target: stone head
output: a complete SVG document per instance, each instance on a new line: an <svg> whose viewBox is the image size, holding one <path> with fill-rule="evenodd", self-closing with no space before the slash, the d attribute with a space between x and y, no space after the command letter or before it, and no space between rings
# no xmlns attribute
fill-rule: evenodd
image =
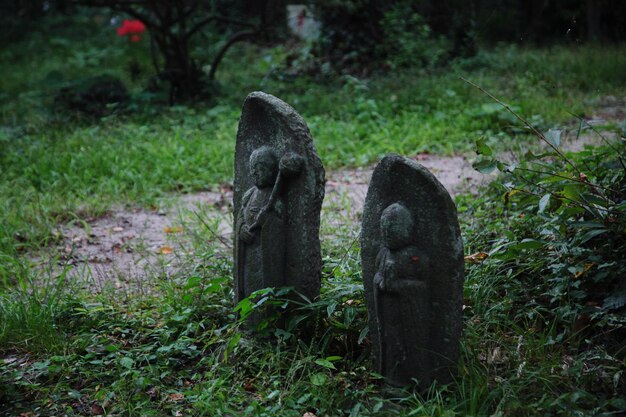
<svg viewBox="0 0 626 417"><path fill-rule="evenodd" d="M272 149L266 146L263 146L253 151L249 158L250 169L250 173L256 186L260 188L268 187L273 185L278 173L278 164L277 159Z"/></svg>
<svg viewBox="0 0 626 417"><path fill-rule="evenodd" d="M412 243L413 221L411 214L407 208L398 203L393 203L384 209L382 213L380 222L381 234L384 246L390 249L399 249Z"/></svg>

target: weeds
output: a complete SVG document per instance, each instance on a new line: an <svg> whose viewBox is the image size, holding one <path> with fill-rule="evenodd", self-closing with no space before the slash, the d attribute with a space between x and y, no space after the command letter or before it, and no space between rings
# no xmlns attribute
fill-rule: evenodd
<svg viewBox="0 0 626 417"><path fill-rule="evenodd" d="M0 283L0 412L9 415L260 415L301 416L305 414L358 416L615 415L625 409L624 354L624 144L614 140L605 148L559 155L537 146L514 164L501 158L501 151L532 143L531 126L558 150L558 125L572 122L565 108L579 115L592 110L602 94L624 95L624 47L535 50L503 48L452 64L454 72L403 72L394 77L375 76L368 80L347 77L325 86L308 79L280 82L265 65L243 67L235 54L224 61L223 82L231 87L223 93L221 105L210 109L199 106L143 109L142 100L134 97L135 114L106 117L95 123L48 111L54 69L67 63L67 77L95 74L110 57L113 71L121 75L125 58L98 35L86 31L84 44L56 37L47 42L54 48L41 54L41 64L22 72L13 70L41 49L42 34L2 51L3 92L0 98ZM249 299L251 310L267 303L295 308L294 320L281 329L266 325L276 338L257 342L237 320L232 301L231 254L219 232L221 221L206 207L197 207L197 216L182 223L190 242L181 248L179 273L170 275L152 271L145 285L151 289L135 293L106 287L94 294L69 286L63 269L33 269L30 252L58 240L57 224L101 215L114 204L138 203L148 207L169 193L203 190L232 177L231 159L239 107L246 92L261 88L292 103L309 123L324 162L331 167L372 163L383 153L458 152L477 148L481 154L478 168L503 170L503 179L477 195L457 198L467 253L463 348L456 382L447 386L434 386L427 392L387 389L371 368L355 216L347 198L328 210L322 224L324 261L321 299L304 302L277 288L262 302ZM528 115L526 125L458 80L459 73L506 98L515 113ZM281 55L281 50L258 51L238 45L241 61L262 54ZM308 339L296 337L303 328L311 329ZM583 122L570 130L591 131Z"/></svg>

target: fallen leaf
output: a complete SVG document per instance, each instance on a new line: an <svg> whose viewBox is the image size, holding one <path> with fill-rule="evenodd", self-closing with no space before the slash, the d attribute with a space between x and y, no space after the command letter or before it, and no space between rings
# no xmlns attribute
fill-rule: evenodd
<svg viewBox="0 0 626 417"><path fill-rule="evenodd" d="M124 228L122 227L113 227L112 230L114 232L123 232L124 230Z"/></svg>
<svg viewBox="0 0 626 417"><path fill-rule="evenodd" d="M247 391L250 392L256 391L255 390L253 383L254 380L250 378L246 378L244 381L243 389Z"/></svg>
<svg viewBox="0 0 626 417"><path fill-rule="evenodd" d="M183 232L183 229L180 227L169 227L169 226L164 228L164 232L170 234Z"/></svg>
<svg viewBox="0 0 626 417"><path fill-rule="evenodd" d="M94 415L104 415L105 413L105 411L103 407L97 404L92 404L90 408L91 414Z"/></svg>
<svg viewBox="0 0 626 417"><path fill-rule="evenodd" d="M173 249L171 247L167 246L164 246L159 249L159 253L164 254L171 254L173 253Z"/></svg>
<svg viewBox="0 0 626 417"><path fill-rule="evenodd" d="M482 252L478 252L473 254L465 256L464 258L466 262L475 264L480 263L486 259L489 255L486 253Z"/></svg>
<svg viewBox="0 0 626 417"><path fill-rule="evenodd" d="M574 277L577 279L584 275L587 272L596 264L593 263L585 263L585 264L582 271L580 271L576 272Z"/></svg>
<svg viewBox="0 0 626 417"><path fill-rule="evenodd" d="M317 417L316 415L310 412L305 412L302 417Z"/></svg>
<svg viewBox="0 0 626 417"><path fill-rule="evenodd" d="M497 364L502 363L504 362L503 357L503 355L500 347L495 347L490 353L488 357L487 358L487 363L490 364Z"/></svg>
<svg viewBox="0 0 626 417"><path fill-rule="evenodd" d="M184 399L184 395L179 393L173 393L168 395L169 400L173 402L177 402L182 400Z"/></svg>
<svg viewBox="0 0 626 417"><path fill-rule="evenodd" d="M218 189L219 192L227 192L235 190L233 184L225 182L219 184Z"/></svg>

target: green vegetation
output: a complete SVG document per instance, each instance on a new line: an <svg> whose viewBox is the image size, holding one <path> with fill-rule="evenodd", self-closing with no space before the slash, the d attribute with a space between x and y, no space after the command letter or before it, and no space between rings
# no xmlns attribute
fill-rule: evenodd
<svg viewBox="0 0 626 417"><path fill-rule="evenodd" d="M111 42L113 29L102 25L89 32L90 21L66 34L60 24L54 37L36 33L0 52L0 281L0 413L11 415L238 415L301 416L308 411L320 416L616 415L626 409L624 333L625 217L624 143L611 141L611 146L567 156L576 167L552 154L542 157L529 128L458 76L465 77L499 96L542 132L562 126L575 133L579 126L572 114L591 115L599 111L604 96L626 97L626 53L624 46L556 48L537 50L503 47L451 63L449 68L358 78L282 80L278 68L287 51L282 47L260 50L238 44L225 59L219 75L223 90L218 106L155 107L140 89L147 76L132 83L126 72L130 52L148 72L148 53ZM349 219L324 220L324 256L323 295L315 304L301 306L302 318L317 325L312 341L297 342L298 325L279 333L279 341L258 343L250 341L233 321L230 252L217 242L208 242L214 226L205 211L184 226L195 239L181 256L193 264L172 277L151 276L155 291L139 294L111 289L96 294L73 286L62 271L31 268L31 253L58 240L56 225L103 214L115 204L151 206L170 194L204 190L231 179L234 139L241 100L254 89L262 89L289 101L308 121L324 164L330 168L365 165L389 151L412 155L422 152L452 154L480 149L482 170L495 165L510 172L478 196L460 196L457 200L469 259L465 292L465 331L458 383L419 394L412 391L387 391L370 368L356 229ZM128 108L96 120L53 107L54 91L66 81L100 74L103 67L130 85L133 98ZM533 147L515 168L496 159L499 151ZM622 120L608 120L603 129L624 134ZM66 39L81 33L82 42ZM342 216L332 210L324 216Z"/></svg>

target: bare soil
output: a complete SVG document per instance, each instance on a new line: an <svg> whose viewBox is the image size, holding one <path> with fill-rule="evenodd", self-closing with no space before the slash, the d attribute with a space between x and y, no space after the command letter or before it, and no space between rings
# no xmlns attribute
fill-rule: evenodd
<svg viewBox="0 0 626 417"><path fill-rule="evenodd" d="M222 186L217 191L174 196L164 201L160 210L151 210L133 207L115 207L104 217L92 219L84 223L73 223L60 226L61 244L38 256L35 260L42 266L54 262L53 270L59 271L65 269L69 278L92 291L99 291L108 286L119 288L141 287L148 277L171 277L183 268L186 263L193 262L193 257L187 256L193 243L193 224L198 224L198 219L215 224L214 232L205 238L221 242L227 248L232 242L232 187ZM321 216L331 218L330 222L349 222L353 228L360 218L373 166L363 168L343 169L327 173L326 193ZM420 153L413 158L429 169L453 196L463 192L478 193L481 185L495 178L495 174L483 175L472 168L470 160L474 156L439 156ZM576 140L570 138L562 145L565 150L578 151L586 145L599 143L597 136L584 135Z"/></svg>

